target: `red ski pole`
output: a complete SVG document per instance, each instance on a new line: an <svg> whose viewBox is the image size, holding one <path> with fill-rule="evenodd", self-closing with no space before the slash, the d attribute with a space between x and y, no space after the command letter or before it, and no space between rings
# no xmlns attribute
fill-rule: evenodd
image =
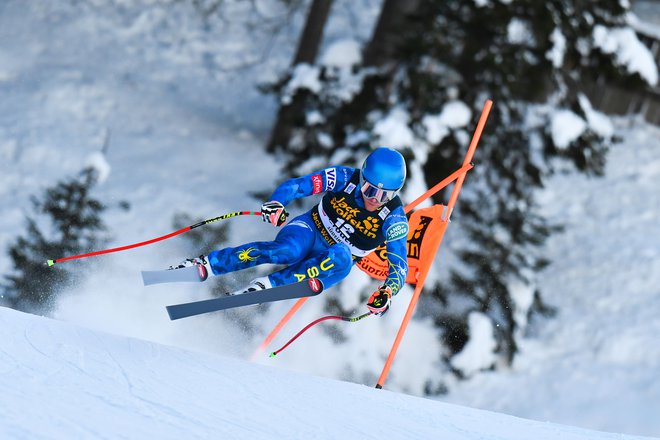
<svg viewBox="0 0 660 440"><path fill-rule="evenodd" d="M325 316L314 321L307 325L279 349L270 353L269 357L275 357L279 353L285 349L299 337L310 328L315 325L321 322L328 320L339 320L349 322L356 322L372 314L372 312L369 312L362 315L355 317L345 317L333 315L329 316Z"/></svg>
<svg viewBox="0 0 660 440"><path fill-rule="evenodd" d="M51 259L47 260L47 265L52 266L57 263L111 253L118 252L143 246L158 242L181 234L201 226L221 220L244 215L261 215L261 212L247 211L240 211L226 214L210 219L202 221L196 224L186 227L174 232L155 238L141 242L124 246L87 253L56 259Z"/></svg>

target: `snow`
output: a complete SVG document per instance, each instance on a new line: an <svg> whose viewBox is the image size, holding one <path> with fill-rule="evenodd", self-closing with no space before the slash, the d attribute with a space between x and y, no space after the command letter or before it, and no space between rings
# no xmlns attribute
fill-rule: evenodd
<svg viewBox="0 0 660 440"><path fill-rule="evenodd" d="M245 323L255 310L169 322L164 305L209 297L209 288L189 285L141 288L139 269L157 269L209 250L174 239L152 246L90 260L80 277L58 300L51 320L0 309L0 378L3 390L0 432L7 438L123 438L130 432L138 437L173 438L227 437L232 438L318 437L381 438L627 438L631 436L602 434L551 424L556 423L619 433L660 437L658 372L660 368L659 324L660 246L658 234L660 162L660 130L635 120L622 120L613 126L581 99L585 119L571 114L551 132L566 145L588 127L599 133L613 132L625 141L613 146L604 180L563 173L548 183L542 202L550 218L567 224L565 233L553 236L544 252L553 262L538 280L545 300L559 309L556 318L531 321L512 368L481 372L490 363L477 357L463 365L475 371L468 381L448 381L449 394L426 399L414 397L445 382L437 362L443 354L429 318L412 320L383 391L372 389L412 293L409 287L401 291L385 318L312 329L276 359L260 358L255 365L244 361L292 304L274 304L249 327ZM236 210L257 209L262 200L252 194L269 192L282 178L276 161L261 150L276 109L275 100L258 93L254 84L287 68L300 26L300 15L275 38L270 56L264 58L264 38L234 25L254 2L230 2L233 20L205 32L187 2L122 1L96 0L92 3L42 0L26 3L14 0L0 3L0 174L0 245L4 250L23 230L31 196L91 164L105 178L93 194L110 206L104 218L113 235L112 247L136 242L173 231L172 218L178 212L205 219ZM252 218L229 219L230 245L273 237L277 231ZM441 139L443 128L459 130L475 122L466 105L451 101L428 127ZM308 301L272 345L277 346L311 321L327 313L321 301ZM382 119L383 142L404 142L412 136L403 123L410 115L396 111ZM355 272L332 293L347 307L363 306L356 293L371 282ZM359 41L371 28L358 16L359 26L329 29L329 35ZM487 329L477 321L470 329L483 336L471 344L475 354L492 351ZM516 313L526 313L532 292L514 289ZM254 273L239 273L220 280L226 288L241 287ZM542 421L534 422L442 403L436 399ZM406 185L407 201L427 187L420 177ZM11 261L4 251L0 256L1 274L11 274ZM332 158L338 163L354 159L341 150ZM132 206L129 211L113 208L125 200ZM336 343L337 332L348 342Z"/></svg>
<svg viewBox="0 0 660 440"><path fill-rule="evenodd" d="M325 118L320 112L316 111L311 111L305 115L306 119L307 126L311 126L323 123L325 120Z"/></svg>
<svg viewBox="0 0 660 440"><path fill-rule="evenodd" d="M414 135L408 124L411 116L402 107L396 107L389 112L374 125L373 131L378 137L381 145L411 146L414 141Z"/></svg>
<svg viewBox="0 0 660 440"><path fill-rule="evenodd" d="M573 112L567 109L565 109L554 112L551 118L550 125L551 135L555 146L559 149L565 149L574 141L580 137L587 127L587 124L585 120Z"/></svg>
<svg viewBox="0 0 660 440"><path fill-rule="evenodd" d="M552 48L546 53L546 58L550 60L555 68L560 68L563 64L564 57L566 52L566 39L559 28L555 28L550 36L552 44Z"/></svg>
<svg viewBox="0 0 660 440"><path fill-rule="evenodd" d="M593 108L588 98L581 93L578 98L580 105L586 116L588 125L595 133L608 140L614 133L614 128L610 118L606 115L593 109Z"/></svg>
<svg viewBox="0 0 660 440"><path fill-rule="evenodd" d="M509 23L507 27L507 39L509 43L514 44L522 45L523 44L531 44L533 41L533 35L530 29L529 24L527 21L517 18L513 18Z"/></svg>
<svg viewBox="0 0 660 440"><path fill-rule="evenodd" d="M320 59L320 65L324 66L329 69L324 75L338 80L331 86L326 86L323 92L341 101L349 101L355 94L361 90L364 73L362 72L356 74L352 73L352 66L361 61L361 47L358 41L350 39L343 39L332 44L326 49ZM306 89L317 94L322 90L323 86L320 80L321 68L304 63L300 63L293 68L292 76L285 88L281 100L284 105L290 103L294 94L300 89ZM308 115L312 123L318 122L320 119Z"/></svg>
<svg viewBox="0 0 660 440"><path fill-rule="evenodd" d="M596 134L606 139L610 139L614 132L614 127L609 117L593 108L589 100L585 95L581 94L578 98L581 108L585 115L586 120L572 111L567 109L562 109L552 112L550 119L550 134L556 147L560 149L567 149L571 143L579 138L587 129L591 129Z"/></svg>
<svg viewBox="0 0 660 440"><path fill-rule="evenodd" d="M494 329L491 321L488 317L481 313L475 312L471 312L468 317L468 322L470 338L464 348L457 355L452 358L451 363L453 367L461 371L465 376L469 377L478 371L488 369L494 366L496 360L495 351L497 344L493 334Z"/></svg>
<svg viewBox="0 0 660 440"><path fill-rule="evenodd" d="M330 67L343 68L349 68L352 66L360 63L362 58L361 51L361 46L358 41L346 39L336 42L329 47L321 58L320 64Z"/></svg>
<svg viewBox="0 0 660 440"><path fill-rule="evenodd" d="M626 28L614 29L609 29L601 25L595 25L593 33L594 44L604 53L609 54L615 54L615 58L620 65L625 67L629 73L637 73L652 86L658 85L658 69L653 55L649 50L638 38L633 29Z"/></svg>
<svg viewBox="0 0 660 440"><path fill-rule="evenodd" d="M433 145L440 143L445 136L449 134L450 130L466 126L471 120L472 113L469 107L461 101L449 101L443 107L441 112L437 115L427 115L422 119L422 123L426 130L426 140Z"/></svg>
<svg viewBox="0 0 660 440"><path fill-rule="evenodd" d="M306 89L318 94L322 87L320 79L319 80L320 71L318 67L312 66L306 63L300 63L294 67L291 79L288 82L281 101L284 104L290 104L293 96L298 89Z"/></svg>
<svg viewBox="0 0 660 440"><path fill-rule="evenodd" d="M516 332L518 336L524 335L527 329L529 312L534 302L534 291L537 286L524 284L518 279L508 282L508 288L513 302L514 314L514 320L517 324Z"/></svg>
<svg viewBox="0 0 660 440"><path fill-rule="evenodd" d="M500 439L573 440L642 439L638 437L603 433L547 423L530 421L495 413L462 407L359 385L302 374L211 354L191 351L137 339L105 334L71 324L0 308L0 325L4 330L0 343L0 382L3 410L0 414L0 436L13 439L128 438L188 439L229 438L271 439L280 438L420 438L450 438L454 440Z"/></svg>
<svg viewBox="0 0 660 440"><path fill-rule="evenodd" d="M89 167L96 171L98 183L102 184L107 180L111 172L111 165L107 161L103 153L101 152L92 152L87 158L86 163L86 167Z"/></svg>

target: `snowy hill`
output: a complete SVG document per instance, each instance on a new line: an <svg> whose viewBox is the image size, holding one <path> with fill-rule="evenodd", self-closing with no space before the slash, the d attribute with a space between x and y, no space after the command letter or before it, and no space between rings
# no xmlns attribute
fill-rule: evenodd
<svg viewBox="0 0 660 440"><path fill-rule="evenodd" d="M349 383L315 377L248 363L220 356L190 351L136 339L104 334L70 324L1 308L0 327L4 329L0 343L0 386L4 408L0 413L0 437L11 439L131 438L188 439L220 438L224 439L343 438L367 439L402 438L469 440L484 439L530 440L642 439L638 437L602 433L547 423L535 422L504 415L452 405Z"/></svg>

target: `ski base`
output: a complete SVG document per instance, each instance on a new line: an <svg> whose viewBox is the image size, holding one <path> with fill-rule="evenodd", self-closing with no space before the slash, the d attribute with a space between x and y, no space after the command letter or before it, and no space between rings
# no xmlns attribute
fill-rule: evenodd
<svg viewBox="0 0 660 440"><path fill-rule="evenodd" d="M183 318L227 309L290 299L315 296L319 294L323 291L323 284L320 279L313 278L293 284L275 287L268 289L257 291L244 293L236 295L180 304L166 306L167 311L171 320L175 320Z"/></svg>
<svg viewBox="0 0 660 440"><path fill-rule="evenodd" d="M208 277L208 273L206 269L202 264L193 266L176 269L172 269L152 271L142 271L143 282L145 286L155 284L179 282L204 282Z"/></svg>

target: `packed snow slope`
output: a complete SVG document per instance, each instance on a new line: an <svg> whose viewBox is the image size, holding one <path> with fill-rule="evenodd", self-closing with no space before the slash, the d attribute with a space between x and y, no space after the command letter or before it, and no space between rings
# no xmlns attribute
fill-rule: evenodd
<svg viewBox="0 0 660 440"><path fill-rule="evenodd" d="M0 437L13 439L134 438L182 439L211 438L233 439L332 438L481 439L534 440L639 439L643 437L617 435L534 421L439 402L349 383L306 375L211 354L194 352L142 340L97 332L71 324L0 308L0 320L3 336L0 340L0 384L4 409L0 413Z"/></svg>

